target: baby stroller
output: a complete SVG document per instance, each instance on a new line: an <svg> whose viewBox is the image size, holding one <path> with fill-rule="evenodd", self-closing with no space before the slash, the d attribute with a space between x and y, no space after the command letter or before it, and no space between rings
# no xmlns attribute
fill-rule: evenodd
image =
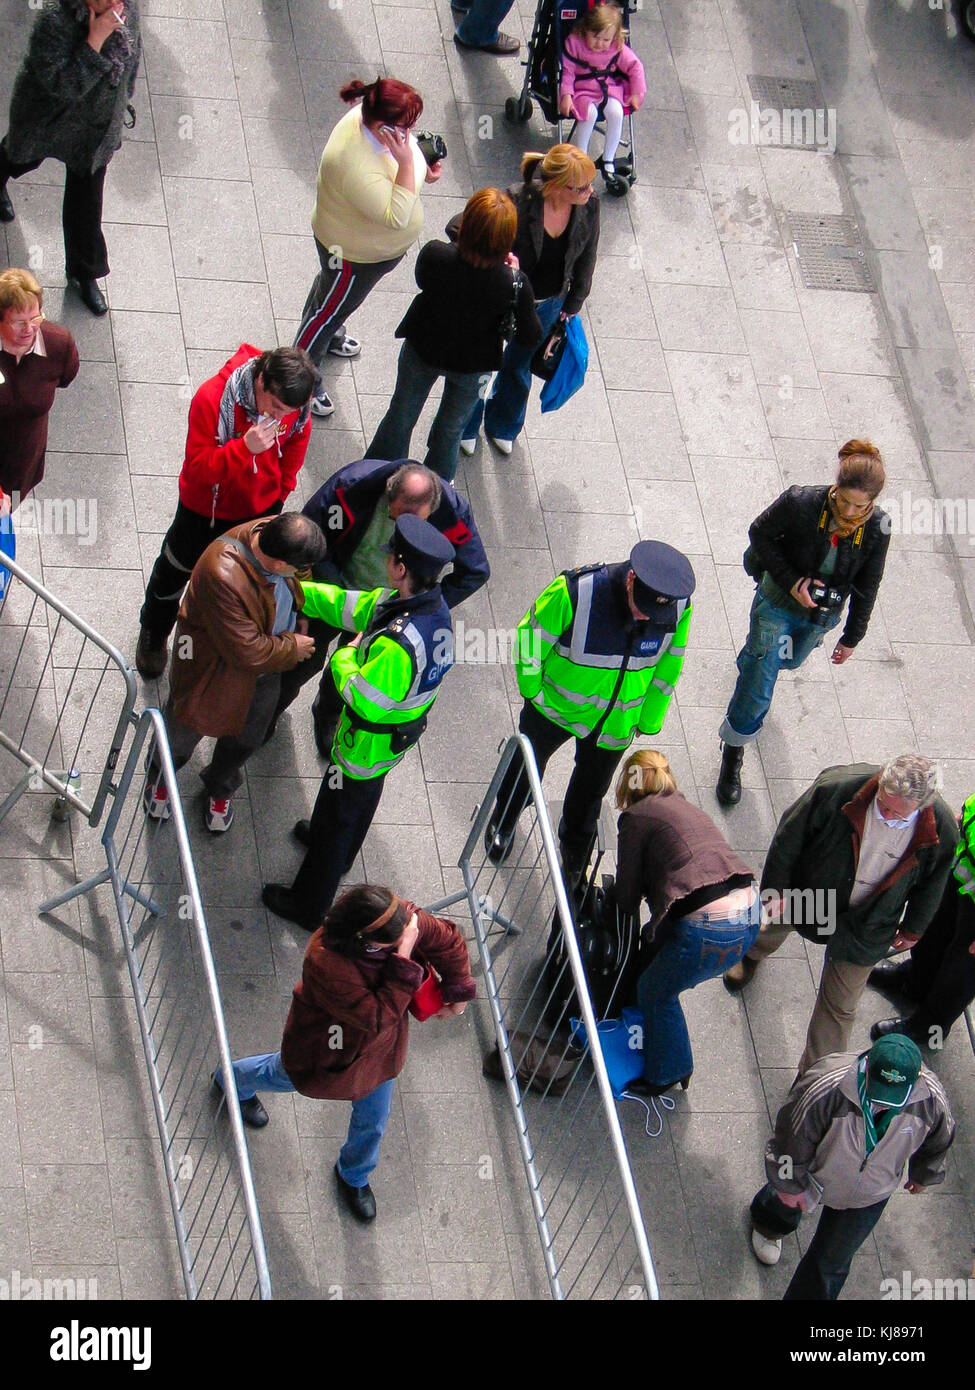
<svg viewBox="0 0 975 1390"><path fill-rule="evenodd" d="M559 143L570 139L577 123L561 116L559 109L559 91L564 40L576 21L596 0L538 0L532 34L529 44L522 90L518 96L508 98L505 103L505 118L513 124L523 124L531 118L534 109L532 99L536 99L546 120L557 126ZM616 174L606 182L606 191L612 197L624 197L636 179L636 159L631 111L626 107L623 134L615 162ZM624 26L628 27L633 0L616 0L623 14ZM596 130L605 134L601 108ZM596 159L597 169L602 167L602 159ZM564 133L564 125L569 125L568 134Z"/></svg>

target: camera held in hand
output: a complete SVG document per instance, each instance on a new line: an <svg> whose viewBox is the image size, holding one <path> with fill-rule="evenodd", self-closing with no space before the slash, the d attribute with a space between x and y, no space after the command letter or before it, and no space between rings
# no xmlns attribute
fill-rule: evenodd
<svg viewBox="0 0 975 1390"><path fill-rule="evenodd" d="M829 625L833 615L843 607L845 596L843 592L830 586L825 580L813 578L809 581L808 594L816 605L816 609L809 611L808 620L815 625L825 627Z"/></svg>
<svg viewBox="0 0 975 1390"><path fill-rule="evenodd" d="M442 135L427 131L419 131L414 135L426 162L429 167L440 161L444 160L447 156L447 147Z"/></svg>

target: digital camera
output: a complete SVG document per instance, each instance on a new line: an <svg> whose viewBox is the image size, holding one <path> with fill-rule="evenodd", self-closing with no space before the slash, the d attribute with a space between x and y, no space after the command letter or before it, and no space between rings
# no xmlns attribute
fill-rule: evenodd
<svg viewBox="0 0 975 1390"><path fill-rule="evenodd" d="M442 135L427 131L420 131L415 134L416 141L423 155L428 167L446 158L447 154L447 147Z"/></svg>
<svg viewBox="0 0 975 1390"><path fill-rule="evenodd" d="M808 588L809 596L817 606L807 615L812 624L824 627L828 626L834 614L843 607L845 596L843 592L832 587L824 580L817 578L811 578Z"/></svg>

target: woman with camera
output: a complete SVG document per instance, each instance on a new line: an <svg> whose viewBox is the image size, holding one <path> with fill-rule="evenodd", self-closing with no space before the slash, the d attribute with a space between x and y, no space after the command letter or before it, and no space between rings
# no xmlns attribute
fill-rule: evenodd
<svg viewBox="0 0 975 1390"><path fill-rule="evenodd" d="M501 364L506 339L530 351L541 340L542 328L535 310L533 290L512 251L517 228L517 211L511 196L494 188L482 188L468 200L461 218L456 245L435 241L425 244L416 261L415 275L420 291L395 333L404 339L394 393L389 408L365 454L368 459L396 460L409 456L411 435L427 397L439 377L444 378L443 395L429 433L424 464L446 480L454 480L462 430L479 395Z"/></svg>
<svg viewBox="0 0 975 1390"><path fill-rule="evenodd" d="M841 619L846 600L850 601L843 633L832 654L833 664L843 664L864 637L883 573L890 536L889 518L874 504L886 481L880 452L870 442L853 438L839 449L839 468L834 486L791 487L752 523L743 565L759 584L751 608L749 635L737 659L739 677L719 734L723 744L721 767L715 791L721 805L735 805L741 798L741 769L745 746L756 738L769 709L779 669L797 669Z"/></svg>
<svg viewBox="0 0 975 1390"><path fill-rule="evenodd" d="M254 1128L264 1128L270 1116L257 1098L257 1091L297 1092L310 1098L352 1101L348 1134L335 1166L339 1196L357 1219L367 1223L376 1217L376 1203L368 1179L376 1164L391 1105L394 1080L405 1066L408 1038L407 1011L430 966L439 975L442 1004L434 1018L460 1016L476 993L466 945L455 924L418 910L386 887L362 884L351 887L338 898L309 942L278 1052L242 1058L232 1065L243 1122ZM219 1091L225 1087L220 1069L211 1078Z"/></svg>
<svg viewBox="0 0 975 1390"><path fill-rule="evenodd" d="M320 370L327 354L350 359L360 353L360 343L345 332L345 322L383 276L392 271L419 236L423 220L419 191L422 183L434 183L440 176L445 148L440 137L424 137L421 142L412 134L424 106L419 93L407 84L387 77L368 84L354 79L339 90L343 101L354 106L334 127L321 156L312 226L321 267L306 300L294 346L305 350ZM312 401L312 413L322 418L335 410L327 393L321 389Z"/></svg>
<svg viewBox="0 0 975 1390"><path fill-rule="evenodd" d="M637 996L644 1018L644 1072L642 1081L630 1084L635 1093L656 1096L678 1084L687 1090L693 1068L692 1049L679 994L735 965L752 945L760 929L761 907L758 890L749 866L730 848L713 820L681 795L666 756L654 750L642 748L628 757L617 780L616 803L619 810L616 894L618 909L627 916L637 916L644 898L652 911L641 954L651 958L639 978Z"/></svg>

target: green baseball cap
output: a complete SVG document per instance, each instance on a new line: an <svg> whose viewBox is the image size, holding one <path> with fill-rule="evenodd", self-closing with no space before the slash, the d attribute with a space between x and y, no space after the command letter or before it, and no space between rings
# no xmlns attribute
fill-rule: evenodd
<svg viewBox="0 0 975 1390"><path fill-rule="evenodd" d="M874 1044L867 1055L867 1070L866 1091L869 1102L900 1109L905 1105L918 1078L922 1064L922 1056L917 1044L905 1035L893 1033L883 1037Z"/></svg>

